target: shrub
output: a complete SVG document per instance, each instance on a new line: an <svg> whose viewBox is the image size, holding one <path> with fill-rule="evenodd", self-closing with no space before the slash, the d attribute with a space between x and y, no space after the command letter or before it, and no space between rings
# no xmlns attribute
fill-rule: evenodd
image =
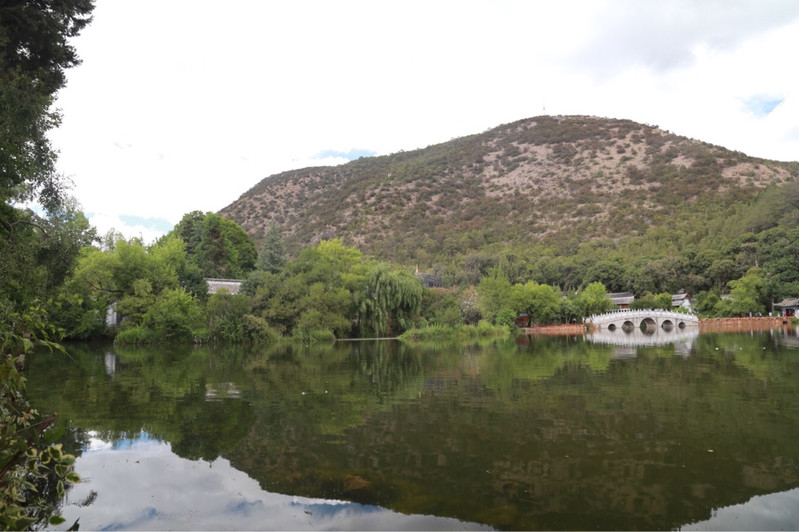
<svg viewBox="0 0 799 532"><path fill-rule="evenodd" d="M138 326L122 330L116 335L115 343L132 345L153 343L157 341L156 334L151 330L143 326Z"/></svg>
<svg viewBox="0 0 799 532"><path fill-rule="evenodd" d="M267 321L260 317L249 314L243 317L243 322L246 334L252 341L259 342L274 342L278 340L280 335L276 330L269 325Z"/></svg>
<svg viewBox="0 0 799 532"><path fill-rule="evenodd" d="M310 343L332 342L336 340L335 334L331 331L326 329L298 329L295 334L297 338L305 342Z"/></svg>
<svg viewBox="0 0 799 532"><path fill-rule="evenodd" d="M506 327L513 330L516 328L515 323L516 313L509 308L505 307L499 311L496 318L495 323L498 326Z"/></svg>

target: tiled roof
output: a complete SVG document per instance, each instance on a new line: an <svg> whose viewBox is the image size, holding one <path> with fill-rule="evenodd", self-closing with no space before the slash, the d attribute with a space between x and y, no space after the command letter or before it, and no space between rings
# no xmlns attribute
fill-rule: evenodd
<svg viewBox="0 0 799 532"><path fill-rule="evenodd" d="M244 280L230 279L206 278L205 280L208 286L208 294L216 294L220 289L224 289L233 295L238 293L242 284L243 284Z"/></svg>

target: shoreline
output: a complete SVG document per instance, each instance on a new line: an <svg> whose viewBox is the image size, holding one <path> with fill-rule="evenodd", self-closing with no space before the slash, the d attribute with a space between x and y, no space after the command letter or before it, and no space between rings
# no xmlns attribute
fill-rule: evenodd
<svg viewBox="0 0 799 532"><path fill-rule="evenodd" d="M794 327L790 317L767 317L713 318L700 318L699 323L699 332L728 331L765 330L785 327L789 328ZM577 324L557 324L539 325L531 327L520 327L521 335L583 335L592 331L585 324L579 323Z"/></svg>

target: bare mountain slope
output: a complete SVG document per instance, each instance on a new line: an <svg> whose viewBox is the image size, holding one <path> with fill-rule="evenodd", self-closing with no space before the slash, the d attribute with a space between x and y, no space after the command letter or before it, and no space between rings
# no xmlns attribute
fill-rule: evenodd
<svg viewBox="0 0 799 532"><path fill-rule="evenodd" d="M219 213L238 223L258 241L272 222L276 224L292 251L319 240L338 237L377 257L399 261L417 261L438 255L464 253L488 246L544 240L555 245L567 238L634 237L678 214L744 200L763 188L798 181L797 164L761 160L631 121L580 116L541 116L503 125L489 131L417 150L357 160L337 167L317 167L285 172L264 179Z"/></svg>

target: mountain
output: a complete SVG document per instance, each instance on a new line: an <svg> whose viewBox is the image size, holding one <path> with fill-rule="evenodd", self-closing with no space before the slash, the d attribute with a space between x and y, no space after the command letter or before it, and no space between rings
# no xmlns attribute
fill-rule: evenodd
<svg viewBox="0 0 799 532"><path fill-rule="evenodd" d="M505 248L545 250L552 255L573 255L589 247L622 246L631 254L683 252L686 246L716 246L733 240L743 232L761 230L798 206L784 198L799 198L799 164L763 160L632 121L582 116L539 116L496 127L488 131L417 150L359 159L340 166L306 168L268 176L219 213L239 224L258 242L273 222L293 252L307 244L337 237L378 258L423 267L476 253L494 253Z"/></svg>

